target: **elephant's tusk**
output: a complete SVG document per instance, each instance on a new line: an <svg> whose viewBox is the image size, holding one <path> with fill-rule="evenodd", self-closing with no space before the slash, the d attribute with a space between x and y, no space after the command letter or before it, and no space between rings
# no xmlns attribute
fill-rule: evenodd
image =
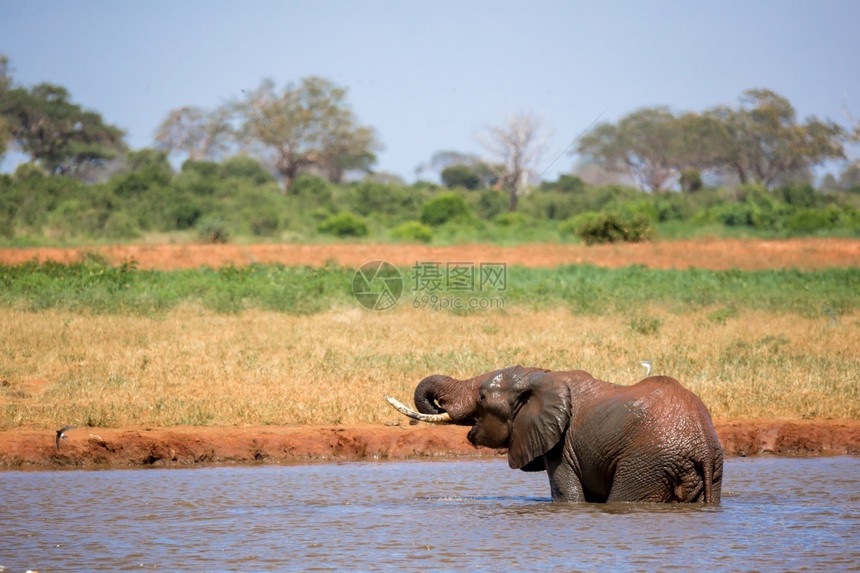
<svg viewBox="0 0 860 573"><path fill-rule="evenodd" d="M437 414L433 415L420 413L413 410L404 405L394 398L386 395L383 397L397 410L402 414L412 419L429 423L444 424L451 424L453 421L448 413Z"/></svg>

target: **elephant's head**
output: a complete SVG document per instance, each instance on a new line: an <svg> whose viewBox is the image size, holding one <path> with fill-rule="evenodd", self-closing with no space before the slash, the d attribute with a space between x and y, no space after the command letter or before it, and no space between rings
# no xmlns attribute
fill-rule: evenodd
<svg viewBox="0 0 860 573"><path fill-rule="evenodd" d="M570 394L568 386L543 369L515 366L481 375L467 380L460 380L438 375L425 378L415 389L415 403L424 421L438 421L472 426L467 438L473 445L497 448L507 448L510 468L522 468L554 447L564 436L570 418Z"/></svg>

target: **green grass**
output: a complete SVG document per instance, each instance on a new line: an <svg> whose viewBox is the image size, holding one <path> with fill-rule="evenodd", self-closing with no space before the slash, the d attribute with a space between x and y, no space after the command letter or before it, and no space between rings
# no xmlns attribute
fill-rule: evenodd
<svg viewBox="0 0 860 573"><path fill-rule="evenodd" d="M417 305L431 295L440 301L501 299L503 308L517 306L533 309L563 307L584 315L608 312L634 313L655 303L678 313L711 308L716 322L726 319L715 309L726 308L729 315L743 309L793 313L804 317L842 316L855 310L860 302L860 268L838 268L809 272L793 270L738 271L684 270L654 270L640 266L612 269L586 265L571 265L550 269L508 268L505 290L493 287L465 291L449 290L414 290L412 268L400 268L405 287L399 305ZM112 267L97 257L71 264L29 262L17 265L0 265L0 306L31 311L50 309L100 313L160 314L183 304L194 304L219 313L232 313L255 309L303 315L357 304L352 295L353 269L330 265L318 268L264 264L172 271L140 270L133 261Z"/></svg>

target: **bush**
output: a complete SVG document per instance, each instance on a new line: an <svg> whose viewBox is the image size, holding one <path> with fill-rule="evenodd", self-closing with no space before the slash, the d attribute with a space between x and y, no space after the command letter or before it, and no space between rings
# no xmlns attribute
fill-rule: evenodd
<svg viewBox="0 0 860 573"><path fill-rule="evenodd" d="M509 198L507 194L497 189L488 188L469 195L476 213L480 217L486 219L490 219L507 211L509 204Z"/></svg>
<svg viewBox="0 0 860 573"><path fill-rule="evenodd" d="M166 230L181 230L193 228L204 212L202 205L192 197L187 196L177 195L166 208L167 224L169 226Z"/></svg>
<svg viewBox="0 0 860 573"><path fill-rule="evenodd" d="M798 208L809 208L814 207L821 203L820 195L818 195L810 183L796 183L791 185L787 185L774 190L773 194L783 202Z"/></svg>
<svg viewBox="0 0 860 573"><path fill-rule="evenodd" d="M683 191L689 193L699 191L703 188L703 180L700 171L694 168L689 168L681 171L680 180L680 184Z"/></svg>
<svg viewBox="0 0 860 573"><path fill-rule="evenodd" d="M354 188L355 200L349 203L355 206L355 210L361 215L379 214L392 215L400 219L407 218L413 219L417 216L420 206L420 194L401 185L388 184L369 181L358 183Z"/></svg>
<svg viewBox="0 0 860 573"><path fill-rule="evenodd" d="M692 218L693 223L710 222L716 222L728 227L746 227L765 230L779 230L782 226L785 216L791 212L792 208L776 199L764 188L755 184L743 184L736 189L734 201L730 196L725 202L714 205L698 213Z"/></svg>
<svg viewBox="0 0 860 573"><path fill-rule="evenodd" d="M575 217L571 217L559 223L558 228L561 235L575 235L578 228L585 220L585 216L581 215ZM586 215L594 215L590 213Z"/></svg>
<svg viewBox="0 0 860 573"><path fill-rule="evenodd" d="M834 206L830 206L823 208L805 208L799 209L785 219L785 226L788 231L796 233L813 233L817 231L832 229L839 225L841 212L840 209Z"/></svg>
<svg viewBox="0 0 860 573"><path fill-rule="evenodd" d="M494 218L493 221L496 225L503 227L522 227L530 223L531 219L527 216L518 212L507 212L499 215Z"/></svg>
<svg viewBox="0 0 860 573"><path fill-rule="evenodd" d="M334 214L331 210L325 207L317 207L306 212L305 216L310 219L314 221L318 224L324 221L330 217Z"/></svg>
<svg viewBox="0 0 860 573"><path fill-rule="evenodd" d="M446 187L451 188L460 187L471 190L477 189L481 183L481 179L474 169L467 165L458 164L450 166L446 168L441 172L440 176Z"/></svg>
<svg viewBox="0 0 860 573"><path fill-rule="evenodd" d="M16 168L14 172L14 178L20 182L31 182L40 180L45 178L49 175L38 165L33 163L21 163Z"/></svg>
<svg viewBox="0 0 860 573"><path fill-rule="evenodd" d="M318 227L318 231L322 233L334 235L340 237L357 237L366 236L370 229L364 220L349 212L341 212L325 219Z"/></svg>
<svg viewBox="0 0 860 573"><path fill-rule="evenodd" d="M432 240L433 236L432 228L417 221L407 221L394 228L392 232L392 236L398 239L406 241L414 241L428 243Z"/></svg>
<svg viewBox="0 0 860 573"><path fill-rule="evenodd" d="M226 178L243 178L248 179L253 183L257 185L274 182L275 178L263 168L259 161L247 156L238 155L225 159L221 164L221 171Z"/></svg>
<svg viewBox="0 0 860 573"><path fill-rule="evenodd" d="M203 177L208 178L217 176L220 170L219 164L214 162L188 159L181 165L181 173L187 173L192 172L197 173Z"/></svg>
<svg viewBox="0 0 860 573"><path fill-rule="evenodd" d="M563 193L568 193L579 194L584 192L586 188L586 184L580 177L563 173L555 182L542 182L539 188L540 191L557 191Z"/></svg>
<svg viewBox="0 0 860 573"><path fill-rule="evenodd" d="M308 199L310 203L318 206L328 204L332 199L332 184L323 178L311 175L300 175L294 180L289 193L289 197Z"/></svg>
<svg viewBox="0 0 860 573"><path fill-rule="evenodd" d="M140 237L141 233L137 224L129 214L123 211L117 211L110 215L104 225L104 232L106 236L112 239L134 239Z"/></svg>
<svg viewBox="0 0 860 573"><path fill-rule="evenodd" d="M421 218L421 222L433 226L438 226L448 222L466 221L471 218L471 210L463 197L456 193L450 192L443 192L425 203L422 210Z"/></svg>
<svg viewBox="0 0 860 573"><path fill-rule="evenodd" d="M641 215L635 215L629 219L625 219L615 212L593 214L580 220L575 229L575 234L581 238L587 245L602 243L610 243L623 241L630 242L638 242L648 239L652 233L651 225L648 219Z"/></svg>
<svg viewBox="0 0 860 573"><path fill-rule="evenodd" d="M273 236L280 230L281 224L280 218L277 211L261 206L246 206L239 213L242 220L245 221L251 232L255 236Z"/></svg>
<svg viewBox="0 0 860 573"><path fill-rule="evenodd" d="M629 322L630 329L639 334L646 335L653 335L658 333L662 325L662 321L660 318L648 315L633 316Z"/></svg>
<svg viewBox="0 0 860 573"><path fill-rule="evenodd" d="M219 244L227 243L230 237L225 222L218 218L205 216L200 219L196 226L197 232L201 240L208 243Z"/></svg>

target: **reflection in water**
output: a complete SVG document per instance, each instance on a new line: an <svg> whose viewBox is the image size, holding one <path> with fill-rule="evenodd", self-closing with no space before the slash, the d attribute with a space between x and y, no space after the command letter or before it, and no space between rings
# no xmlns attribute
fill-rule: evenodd
<svg viewBox="0 0 860 573"><path fill-rule="evenodd" d="M408 570L427 569L452 570L634 570L662 568L741 570L808 569L828 571L860 567L860 457L805 459L773 458L727 459L721 507L644 504L555 504L550 501L545 475L510 471L504 461L355 463L332 465L229 467L190 469L0 473L0 501L3 505L0 533L0 563L11 571L163 569L173 571L228 570Z"/></svg>

